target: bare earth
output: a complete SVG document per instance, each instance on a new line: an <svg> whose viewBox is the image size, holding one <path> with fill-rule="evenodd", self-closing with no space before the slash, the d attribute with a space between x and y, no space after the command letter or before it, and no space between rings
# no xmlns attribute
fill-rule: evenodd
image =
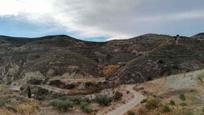
<svg viewBox="0 0 204 115"><path fill-rule="evenodd" d="M117 108L113 110L108 112L108 113L105 114L108 115L122 115L126 113L126 112L134 107L140 103L140 102L146 97L141 94L142 93L137 92L133 89L135 85L126 85L126 90L130 92L130 94L133 94L133 98L129 100L124 104L123 104L118 107L115 107ZM102 115L102 114L104 115L104 113L100 112L96 115Z"/></svg>

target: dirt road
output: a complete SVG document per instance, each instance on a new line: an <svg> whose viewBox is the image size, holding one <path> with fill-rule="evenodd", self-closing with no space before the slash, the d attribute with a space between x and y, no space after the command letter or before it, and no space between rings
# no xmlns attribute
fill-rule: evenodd
<svg viewBox="0 0 204 115"><path fill-rule="evenodd" d="M126 88L128 91L134 95L134 97L124 104L123 104L118 107L115 107L117 108L113 110L108 112L108 113L105 114L108 115L122 115L126 113L126 112L134 107L140 103L145 97L140 93L135 91L133 88L135 85L127 85ZM98 113L97 115L102 115L102 113Z"/></svg>

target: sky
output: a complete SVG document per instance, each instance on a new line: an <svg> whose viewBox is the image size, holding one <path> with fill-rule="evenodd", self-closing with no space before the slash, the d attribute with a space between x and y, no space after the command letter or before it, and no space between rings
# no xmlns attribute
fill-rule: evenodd
<svg viewBox="0 0 204 115"><path fill-rule="evenodd" d="M187 36L191 36L200 32L204 32L204 0L0 0L0 35L5 35L23 37L37 37L49 35L63 34L74 37L79 39L91 41L105 41L115 39L125 39L134 37L140 35L150 33L166 34L171 35L176 35L178 34Z"/></svg>

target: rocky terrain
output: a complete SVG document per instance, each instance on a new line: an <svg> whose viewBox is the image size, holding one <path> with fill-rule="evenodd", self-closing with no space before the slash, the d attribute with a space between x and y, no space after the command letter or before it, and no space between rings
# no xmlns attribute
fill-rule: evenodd
<svg viewBox="0 0 204 115"><path fill-rule="evenodd" d="M122 84L131 84L140 83L169 75L197 70L204 68L204 40L203 42L204 34L200 33L191 37L162 35L154 34L148 34L125 40L115 40L104 42L95 42L83 41L64 35L48 36L37 38L19 38L4 36L0 36L0 81L2 93L1 95L15 97L27 97L28 92L30 89L32 93L31 97L37 100L47 100L49 101L55 98L66 96L72 97L81 96L93 100L99 95L106 94L108 89L116 88ZM107 94L113 98L117 91ZM45 105L47 105L47 101L45 101Z"/></svg>

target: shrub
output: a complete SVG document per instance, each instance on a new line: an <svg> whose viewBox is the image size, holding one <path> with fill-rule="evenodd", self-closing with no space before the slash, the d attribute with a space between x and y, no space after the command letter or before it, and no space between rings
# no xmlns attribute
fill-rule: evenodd
<svg viewBox="0 0 204 115"><path fill-rule="evenodd" d="M82 101L80 104L80 106L83 112L90 113L92 112L92 108L91 110L89 103L85 101Z"/></svg>
<svg viewBox="0 0 204 115"><path fill-rule="evenodd" d="M110 97L106 96L99 96L98 98L97 96L96 102L100 104L100 105L107 106L112 102L112 99Z"/></svg>
<svg viewBox="0 0 204 115"><path fill-rule="evenodd" d="M170 100L169 104L172 105L176 105L174 101L172 100Z"/></svg>
<svg viewBox="0 0 204 115"><path fill-rule="evenodd" d="M104 67L103 70L103 75L106 77L110 76L120 67L117 65L108 65Z"/></svg>
<svg viewBox="0 0 204 115"><path fill-rule="evenodd" d="M132 111L128 111L128 113L126 114L130 115L134 115L136 114Z"/></svg>
<svg viewBox="0 0 204 115"><path fill-rule="evenodd" d="M60 111L65 112L69 110L69 109L73 107L73 102L69 100L62 100L56 99L50 102L51 107L52 106Z"/></svg>
<svg viewBox="0 0 204 115"><path fill-rule="evenodd" d="M153 99L148 99L146 102L145 107L146 105L146 108L150 109L154 109L158 107L159 105L159 100L157 99L151 98Z"/></svg>
<svg viewBox="0 0 204 115"><path fill-rule="evenodd" d="M182 95L179 95L179 98L183 101L187 100L186 99L185 95L184 94L180 94Z"/></svg>
<svg viewBox="0 0 204 115"><path fill-rule="evenodd" d="M165 107L164 105L161 112L165 113L170 112L171 112L171 108L170 110L169 106L165 105Z"/></svg>
<svg viewBox="0 0 204 115"><path fill-rule="evenodd" d="M114 100L118 101L122 99L123 94L117 91L114 95L113 98Z"/></svg>

